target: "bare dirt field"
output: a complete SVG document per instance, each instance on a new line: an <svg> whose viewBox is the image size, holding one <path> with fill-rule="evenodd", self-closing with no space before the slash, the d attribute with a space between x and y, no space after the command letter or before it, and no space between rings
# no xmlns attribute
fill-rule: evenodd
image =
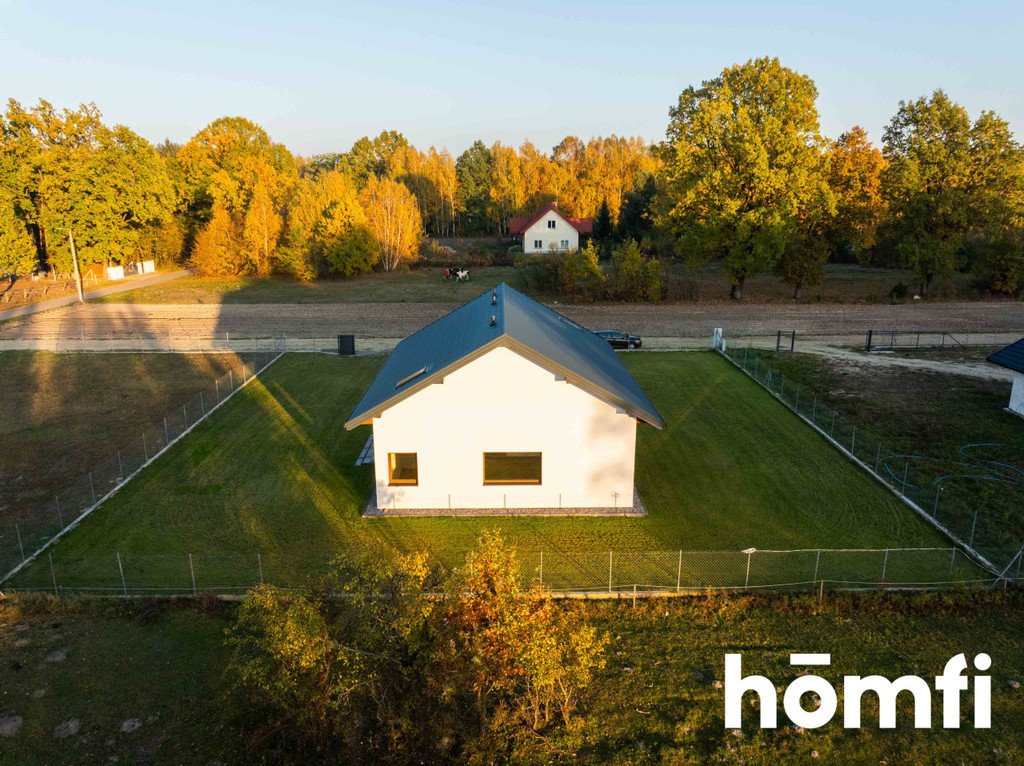
<svg viewBox="0 0 1024 766"><path fill-rule="evenodd" d="M0 324L0 342L42 339L95 340L141 337L264 337L323 338L344 333L363 338L401 338L448 312L454 306L446 303L346 303L310 305L268 304L92 304L63 308ZM763 334L794 330L799 333L855 335L874 329L1024 333L1024 304L1013 302L926 302L906 304L658 304L551 305L590 328L615 327L650 337L709 337L714 327L724 327L728 336Z"/></svg>

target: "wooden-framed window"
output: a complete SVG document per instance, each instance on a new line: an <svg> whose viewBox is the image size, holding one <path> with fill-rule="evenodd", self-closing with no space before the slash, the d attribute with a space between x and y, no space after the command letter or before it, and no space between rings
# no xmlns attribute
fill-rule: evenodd
<svg viewBox="0 0 1024 766"><path fill-rule="evenodd" d="M566 250L569 248L569 240L565 239L567 240L561 240L561 249Z"/></svg>
<svg viewBox="0 0 1024 766"><path fill-rule="evenodd" d="M483 457L483 479L485 485L508 485L541 484L542 478L542 456L540 452L484 452Z"/></svg>
<svg viewBox="0 0 1024 766"><path fill-rule="evenodd" d="M555 229L556 227L556 221L553 219L549 219L547 222L547 228L550 229Z"/></svg>
<svg viewBox="0 0 1024 766"><path fill-rule="evenodd" d="M537 249L542 249L543 247L543 241L541 240L534 240L534 248Z"/></svg>
<svg viewBox="0 0 1024 766"><path fill-rule="evenodd" d="M417 453L388 453L388 471L389 485L418 485L418 472Z"/></svg>

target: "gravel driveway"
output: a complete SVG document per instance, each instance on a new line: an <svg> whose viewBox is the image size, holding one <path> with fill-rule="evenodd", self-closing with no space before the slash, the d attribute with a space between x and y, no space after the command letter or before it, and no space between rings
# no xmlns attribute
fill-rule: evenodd
<svg viewBox="0 0 1024 766"><path fill-rule="evenodd" d="M63 308L0 324L0 340L65 339L97 340L139 337L262 337L325 338L344 333L363 338L401 338L444 314L454 306L435 303L314 304L310 305L282 304L177 305L93 304ZM727 336L774 333L779 330L818 334L863 334L867 329L942 330L953 332L1013 332L1024 334L1024 304L1015 302L951 302L906 304L642 304L552 305L589 328L614 327L650 337L709 337L714 327L724 327Z"/></svg>

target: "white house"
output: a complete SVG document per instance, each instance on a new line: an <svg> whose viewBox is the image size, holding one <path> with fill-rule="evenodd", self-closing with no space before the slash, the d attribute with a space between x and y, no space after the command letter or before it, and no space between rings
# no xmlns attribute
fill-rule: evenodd
<svg viewBox="0 0 1024 766"><path fill-rule="evenodd" d="M990 355L987 359L991 362L1010 370L1014 373L1009 405L1007 406L1008 411L1024 416L1024 337L1014 343Z"/></svg>
<svg viewBox="0 0 1024 766"><path fill-rule="evenodd" d="M455 310L399 343L345 423L347 429L371 424L377 507L380 512L419 510L437 512L474 510L491 513L542 508L549 512L603 509L623 511L634 508L634 466L637 423L664 426L656 409L606 341L571 320L503 284Z"/></svg>
<svg viewBox="0 0 1024 766"><path fill-rule="evenodd" d="M540 253L554 251L574 250L579 248L581 234L588 235L592 233L593 224L590 218L571 218L564 215L557 209L557 202L551 202L529 217L511 219L509 223L509 233L515 236L522 237L523 253Z"/></svg>

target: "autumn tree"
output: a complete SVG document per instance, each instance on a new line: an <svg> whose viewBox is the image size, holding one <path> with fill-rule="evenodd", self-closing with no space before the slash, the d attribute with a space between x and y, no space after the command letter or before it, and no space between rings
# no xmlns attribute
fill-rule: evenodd
<svg viewBox="0 0 1024 766"><path fill-rule="evenodd" d="M827 173L829 185L835 197L836 211L827 232L829 243L834 252L851 255L863 263L869 262L872 248L875 244L878 229L884 219L887 209L882 193L882 174L886 164L882 152L870 142L865 129L855 126L838 138L830 147L827 157Z"/></svg>
<svg viewBox="0 0 1024 766"><path fill-rule="evenodd" d="M903 266L915 270L921 281L921 294L926 294L935 277L951 275L957 268L970 217L969 181L971 166L970 120L966 110L954 102L940 89L929 98L923 97L911 102L902 102L884 132L884 153L888 163L883 178L883 189L891 214L888 232Z"/></svg>
<svg viewBox="0 0 1024 766"><path fill-rule="evenodd" d="M70 271L69 230L74 232L82 262L120 263L140 257L142 240L147 229L167 224L177 203L176 191L167 172L167 164L148 142L124 126L106 127L94 105L59 112L44 100L29 110L12 100L0 127L0 186L12 197L14 208L33 238L40 259L62 271Z"/></svg>
<svg viewBox="0 0 1024 766"><path fill-rule="evenodd" d="M799 233L799 221L808 215L808 209L829 198L822 170L818 112L816 108L817 89L811 79L781 65L777 58L761 58L727 68L716 78L684 90L673 107L664 150L664 194L661 219L675 233L680 247L692 264L703 264L721 256L732 285L732 298L740 298L745 280L774 266Z"/></svg>
<svg viewBox="0 0 1024 766"><path fill-rule="evenodd" d="M1007 122L994 113L987 111L982 113L971 128L971 154L969 190L971 210L970 231L966 245L967 254L976 279L985 288L1009 294L1024 292L1024 148L1015 140Z"/></svg>
<svg viewBox="0 0 1024 766"><path fill-rule="evenodd" d="M495 143L491 148L491 176L489 190L489 217L498 235L505 235L508 230L509 219L521 211L525 205L526 199L519 158L514 148Z"/></svg>
<svg viewBox="0 0 1024 766"><path fill-rule="evenodd" d="M361 189L371 176L382 177L394 177L399 174L395 165L396 153L411 146L408 141L400 132L384 130L376 138L363 137L357 140L345 155L343 160L348 173L352 176Z"/></svg>
<svg viewBox="0 0 1024 766"><path fill-rule="evenodd" d="M241 251L230 254L230 261L225 267L227 273L267 274L271 271L281 229L283 206L298 178L297 162L286 148L272 142L265 130L246 118L219 118L200 131L178 151L176 158L182 169L185 198L185 220L191 238L210 221L215 205L221 205L241 227L241 237L235 241Z"/></svg>
<svg viewBox="0 0 1024 766"><path fill-rule="evenodd" d="M0 188L0 276L8 276L13 284L15 277L32 272L37 262L35 245L25 226L23 220L16 214L13 196L6 190Z"/></svg>
<svg viewBox="0 0 1024 766"><path fill-rule="evenodd" d="M593 671L603 666L603 651L608 639L587 626L579 610L560 610L547 599L540 588L523 583L517 553L497 532L486 532L445 586L444 597L433 613L437 638L432 676L471 701L480 737L485 743L505 722L495 714L506 707L538 729L548 721L552 709L558 710L564 721L568 722L592 676Z"/></svg>
<svg viewBox="0 0 1024 766"><path fill-rule="evenodd" d="M416 259L419 247L424 235L422 222L416 198L404 184L387 178L380 179L371 175L360 193L360 200L366 215L368 228L375 238L380 249L382 267L386 271L392 271Z"/></svg>
<svg viewBox="0 0 1024 766"><path fill-rule="evenodd" d="M196 236L191 255L191 263L202 276L232 276L244 273L246 262L242 245L242 227L236 216L223 203L216 203L213 207L212 217Z"/></svg>

